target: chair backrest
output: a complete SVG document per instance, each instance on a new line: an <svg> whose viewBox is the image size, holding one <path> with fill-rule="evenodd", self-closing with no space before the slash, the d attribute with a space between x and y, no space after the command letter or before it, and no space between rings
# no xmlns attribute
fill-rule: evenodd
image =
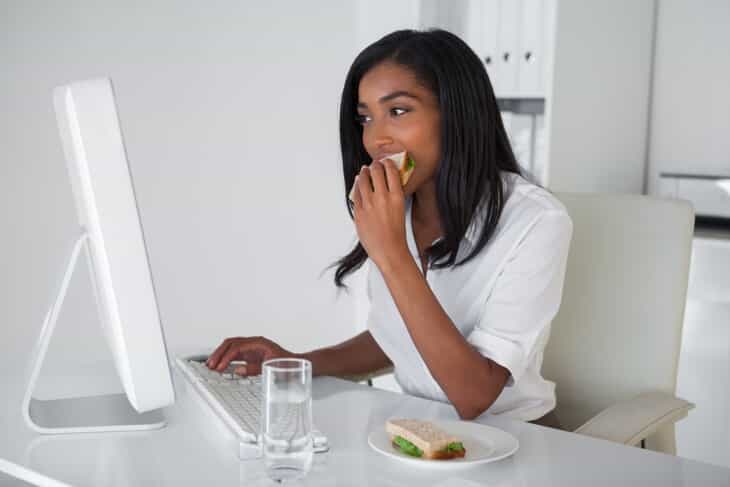
<svg viewBox="0 0 730 487"><path fill-rule="evenodd" d="M573 221L573 232L561 307L552 324L550 339L545 352L543 367L543 375L556 383L557 404L556 414L563 427L573 430L608 406L647 391L675 393L678 361L686 297L694 222L693 208L686 202L634 195L572 194L555 194L566 206Z"/></svg>

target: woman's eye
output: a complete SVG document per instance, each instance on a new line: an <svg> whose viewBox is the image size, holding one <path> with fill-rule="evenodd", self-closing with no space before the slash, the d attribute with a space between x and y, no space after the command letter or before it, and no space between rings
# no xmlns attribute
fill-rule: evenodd
<svg viewBox="0 0 730 487"><path fill-rule="evenodd" d="M393 107L390 111L391 114L395 114L396 117L408 112L409 110L401 108ZM368 118L370 118L366 115L359 114L357 115L356 115L355 119L357 123L364 124L368 122Z"/></svg>

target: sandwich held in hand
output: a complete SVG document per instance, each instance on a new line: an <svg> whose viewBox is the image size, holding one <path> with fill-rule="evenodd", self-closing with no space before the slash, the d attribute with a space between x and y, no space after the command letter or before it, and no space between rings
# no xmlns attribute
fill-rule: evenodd
<svg viewBox="0 0 730 487"><path fill-rule="evenodd" d="M381 159L381 161L388 159L392 160L399 172L401 184L401 186L405 186L409 179L415 167L415 163L411 155L406 151L395 154L389 155ZM352 201L354 202L354 192L356 187L354 185L348 197Z"/></svg>
<svg viewBox="0 0 730 487"><path fill-rule="evenodd" d="M415 457L427 459L445 460L464 457L466 451L461 441L443 431L430 422L412 419L394 419L386 421L386 431L390 436L393 447L405 454Z"/></svg>

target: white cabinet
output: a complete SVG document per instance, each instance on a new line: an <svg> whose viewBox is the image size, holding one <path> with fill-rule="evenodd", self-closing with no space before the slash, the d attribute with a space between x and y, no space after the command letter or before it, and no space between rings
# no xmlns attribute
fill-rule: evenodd
<svg viewBox="0 0 730 487"><path fill-rule="evenodd" d="M421 4L420 28L440 27L460 35L472 48L484 63L498 98L545 98L547 60L550 49L550 23L554 17L551 13L555 6L555 0L461 0L453 1L423 0Z"/></svg>
<svg viewBox="0 0 730 487"><path fill-rule="evenodd" d="M519 39L520 43L516 61L519 66L517 84L517 91L524 97L536 96L545 97L545 83L547 63L546 62L548 50L551 49L549 33L550 26L548 24L552 18L548 11L553 7L552 2L545 0L522 0L522 9L520 17L520 34Z"/></svg>
<svg viewBox="0 0 730 487"><path fill-rule="evenodd" d="M490 8L487 13L491 15L496 11L498 15L497 46L498 52L495 69L495 92L498 97L503 97L508 93L518 93L521 63L520 37L521 31L520 26L522 1L500 0L496 2L497 8Z"/></svg>
<svg viewBox="0 0 730 487"><path fill-rule="evenodd" d="M707 0L700 2L691 2L684 0L662 0L658 6L651 114L648 184L651 195L659 193L664 173L677 173L686 175L723 177L730 180L730 0Z"/></svg>
<svg viewBox="0 0 730 487"><path fill-rule="evenodd" d="M497 93L497 87L500 83L500 68L502 64L499 60L500 55L499 38L500 32L499 9L499 0L488 0L482 1L472 0L473 10L473 14L471 18L475 19L476 25L474 32L469 38L471 46L484 63L494 89Z"/></svg>

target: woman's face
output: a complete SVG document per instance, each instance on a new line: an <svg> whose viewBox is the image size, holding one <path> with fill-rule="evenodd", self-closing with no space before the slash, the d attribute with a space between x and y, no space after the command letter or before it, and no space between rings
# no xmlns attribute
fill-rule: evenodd
<svg viewBox="0 0 730 487"><path fill-rule="evenodd" d="M389 61L376 66L366 73L360 81L358 93L358 117L363 129L363 144L372 160L376 161L385 156L406 150L413 156L416 166L404 190L406 195L415 193L424 183L433 179L438 166L440 153L440 122L438 101L432 92L418 84L412 72Z"/></svg>

